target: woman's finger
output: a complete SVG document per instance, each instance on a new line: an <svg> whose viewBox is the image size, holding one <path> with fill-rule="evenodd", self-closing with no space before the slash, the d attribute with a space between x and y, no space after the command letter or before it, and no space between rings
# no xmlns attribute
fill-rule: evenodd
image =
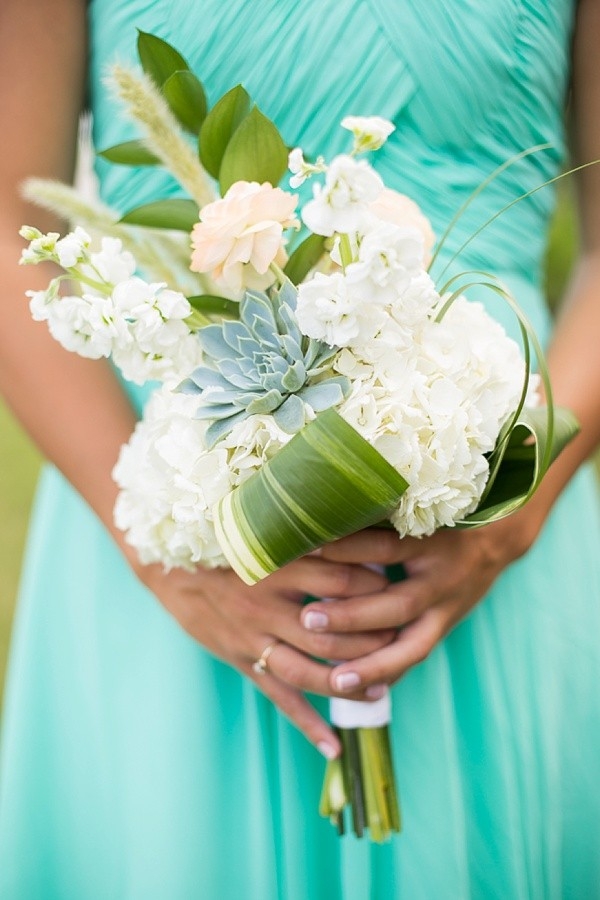
<svg viewBox="0 0 600 900"><path fill-rule="evenodd" d="M279 588L297 595L310 595L320 597L347 597L378 592L383 589L389 582L385 575L364 566L354 564L355 560L337 563L314 556L310 556L298 560L273 574L254 588L260 592L262 583L270 588Z"/></svg>
<svg viewBox="0 0 600 900"><path fill-rule="evenodd" d="M353 659L373 652L393 640L396 634L396 627L387 628L383 626L367 633L353 632L338 634L334 630L321 627L310 629L305 626L301 620L302 612L299 608L297 602L280 599L277 605L269 608L270 615L264 627L279 638L310 656L325 660ZM318 622L320 610L327 610L329 606L337 606L337 600L330 603L318 602L310 605L316 609ZM345 599L341 604L352 602Z"/></svg>
<svg viewBox="0 0 600 900"><path fill-rule="evenodd" d="M337 541L325 545L321 548L319 558L340 563L358 563L387 565L404 562L422 550L422 542L414 538L400 538L396 530L379 528L370 528L350 535Z"/></svg>
<svg viewBox="0 0 600 900"><path fill-rule="evenodd" d="M383 629L396 629L407 624L417 618L430 606L435 602L439 602L440 597L434 596L430 580L425 577L414 577L389 586L383 591L373 595L333 601L325 603L319 602L310 603L301 611L301 622L307 630L318 633L326 633L368 632Z"/></svg>
<svg viewBox="0 0 600 900"><path fill-rule="evenodd" d="M290 686L304 692L326 696L338 695L353 699L368 700L378 699L375 695L368 696L360 689L353 691L332 689L330 680L331 666L311 659L294 648L281 641L277 641L268 655L267 669L268 673ZM269 638L266 638L265 646L269 645ZM271 644L275 639L271 638Z"/></svg>
<svg viewBox="0 0 600 900"><path fill-rule="evenodd" d="M393 643L361 659L335 666L329 673L331 689L336 692L355 692L381 683L392 684L413 666L425 660L434 647L454 624L454 612L441 606L430 609L414 622L402 629Z"/></svg>
<svg viewBox="0 0 600 900"><path fill-rule="evenodd" d="M267 672L260 675L256 674L249 665L245 673L257 686L305 736L327 759L332 759L339 755L341 751L340 741L335 733L304 696L297 690L286 684Z"/></svg>

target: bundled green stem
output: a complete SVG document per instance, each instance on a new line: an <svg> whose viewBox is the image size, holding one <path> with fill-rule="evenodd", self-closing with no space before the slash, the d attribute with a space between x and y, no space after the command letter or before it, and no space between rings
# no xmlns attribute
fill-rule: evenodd
<svg viewBox="0 0 600 900"><path fill-rule="evenodd" d="M321 797L319 810L322 815L329 818L342 835L346 829L344 816L346 807L350 809L353 830L357 837L362 837L367 829L372 840L379 844L401 830L401 820L394 773L388 725L372 728L338 728L337 732L342 743L343 751L340 758L328 762Z"/></svg>

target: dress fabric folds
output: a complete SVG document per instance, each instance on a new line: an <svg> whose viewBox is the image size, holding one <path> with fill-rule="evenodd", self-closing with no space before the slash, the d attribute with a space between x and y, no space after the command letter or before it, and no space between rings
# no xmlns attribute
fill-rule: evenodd
<svg viewBox="0 0 600 900"><path fill-rule="evenodd" d="M592 900L600 895L600 788L600 521L593 472L584 468L561 497L534 548L502 575L491 592L431 655L393 688L393 740L405 831L383 847L338 835L316 812L323 770L321 757L251 684L189 639L130 572L93 514L55 471L48 467L39 487L24 573L5 704L0 805L0 896L9 900L391 900ZM397 130L373 160L388 184L418 200L439 234L460 205L493 169L521 150L547 142L550 147L516 163L476 198L446 245L444 261L489 217L518 195L558 173L564 157L562 112L566 87L574 3L561 0L259 0L203 1L91 0L90 80L96 145L102 148L136 136L102 83L109 61L135 59L136 27L174 43L202 79L212 102L240 80L291 145L330 156L348 146L339 122L344 115L381 115L394 121ZM540 288L546 228L553 205L553 192L546 188L503 214L462 252L459 267L492 270L508 283L545 341L550 325ZM165 173L98 163L102 197L120 211L179 191ZM516 328L507 311L492 303L489 308L515 334ZM132 400L141 406L146 392L130 388Z"/></svg>

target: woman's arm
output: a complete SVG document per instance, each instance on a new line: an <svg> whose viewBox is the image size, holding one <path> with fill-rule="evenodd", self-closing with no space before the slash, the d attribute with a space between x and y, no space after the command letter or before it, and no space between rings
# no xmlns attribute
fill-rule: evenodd
<svg viewBox="0 0 600 900"><path fill-rule="evenodd" d="M0 264L3 273L2 314L0 333L0 390L41 449L82 495L111 534L137 574L188 633L215 654L257 681L260 687L325 754L339 751L339 740L303 697L301 690L328 690L327 669L305 656L352 658L384 644L392 634L311 635L300 625L299 612L303 594L346 596L370 593L383 587L386 579L360 566L332 563L314 558L301 559L256 588L245 587L231 571L164 572L160 566L141 567L113 525L112 511L117 491L110 474L122 443L127 441L135 423L133 411L108 365L65 352L29 314L24 290L46 287L49 272L16 265L23 245L17 235L20 224L34 224L44 230L60 230L60 224L39 210L30 208L19 195L19 184L30 175L70 180L73 170L78 116L82 105L86 72L86 4L81 0L6 0L0 4L0 104L6 125L0 147ZM268 662L277 664L280 677L253 674L251 664L274 638L280 641Z"/></svg>
<svg viewBox="0 0 600 900"><path fill-rule="evenodd" d="M409 538L399 541L394 533L362 532L324 548L321 557L340 562L404 563L408 579L375 595L330 603L325 609L313 603L302 611L304 627L350 633L356 630L403 627L395 642L367 656L336 667L330 674L331 689L355 690L382 682L393 683L411 666L423 660L435 646L468 612L480 600L503 569L531 546L557 497L583 461L595 450L600 439L600 164L585 169L579 179L583 248L561 313L548 356L555 402L574 411L581 425L581 432L553 465L539 490L523 510L505 520L474 531L446 530L421 541ZM580 0L577 20L573 70L576 160L583 162L600 158L600 71L597 64L597 49L600 36L600 4L595 0Z"/></svg>

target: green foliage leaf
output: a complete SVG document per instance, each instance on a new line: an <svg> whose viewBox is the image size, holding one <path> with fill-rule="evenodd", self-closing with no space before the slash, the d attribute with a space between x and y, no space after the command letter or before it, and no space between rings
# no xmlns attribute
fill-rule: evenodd
<svg viewBox="0 0 600 900"><path fill-rule="evenodd" d="M184 128L193 134L197 135L206 116L207 104L205 93L202 85L194 73L188 70L173 72L162 85L162 92L173 113Z"/></svg>
<svg viewBox="0 0 600 900"><path fill-rule="evenodd" d="M207 316L216 316L219 318L239 319L239 302L219 296L211 295L198 295L187 298L191 306L197 311Z"/></svg>
<svg viewBox="0 0 600 900"><path fill-rule="evenodd" d="M168 199L153 202L140 206L129 211L120 219L120 223L185 231L190 232L199 219L199 207L194 201L185 199Z"/></svg>
<svg viewBox="0 0 600 900"><path fill-rule="evenodd" d="M219 181L222 194L235 182L239 180L262 182L269 182L274 186L278 184L286 171L288 162L288 153L287 148L276 126L255 105L249 114L241 123L231 138L224 153L219 173Z"/></svg>
<svg viewBox="0 0 600 900"><path fill-rule="evenodd" d="M297 285L301 283L311 269L318 263L324 252L325 239L322 235L311 234L303 241L298 246L291 255L285 267L284 272L293 284Z"/></svg>
<svg viewBox="0 0 600 900"><path fill-rule="evenodd" d="M161 88L171 75L178 71L190 69L187 62L179 52L167 42L153 34L139 31L137 45L138 53L143 70Z"/></svg>
<svg viewBox="0 0 600 900"><path fill-rule="evenodd" d="M232 136L250 110L251 100L249 95L242 85L238 84L224 95L220 99L210 111L203 122L200 133L199 146L200 159L204 167L214 178L218 178L222 160L228 144Z"/></svg>
<svg viewBox="0 0 600 900"><path fill-rule="evenodd" d="M160 160L148 149L142 141L138 140L130 140L99 151L97 155L106 160L112 163L135 166L147 166L159 164Z"/></svg>
<svg viewBox="0 0 600 900"><path fill-rule="evenodd" d="M242 485L226 496L213 510L217 536L222 550L231 566L246 583L252 584L284 565L323 544L374 524L389 516L407 487L407 483L398 472L333 409L328 409L308 424L271 459Z"/></svg>
<svg viewBox="0 0 600 900"><path fill-rule="evenodd" d="M489 463L492 469L495 453L500 454L492 485L486 492L485 498L476 511L458 524L463 527L474 527L504 518L524 505L534 493L551 463L579 431L579 426L573 414L567 409L555 407L551 418L553 426L550 436L548 426L548 410L544 407L523 409L518 421L511 430L507 440L492 455Z"/></svg>

